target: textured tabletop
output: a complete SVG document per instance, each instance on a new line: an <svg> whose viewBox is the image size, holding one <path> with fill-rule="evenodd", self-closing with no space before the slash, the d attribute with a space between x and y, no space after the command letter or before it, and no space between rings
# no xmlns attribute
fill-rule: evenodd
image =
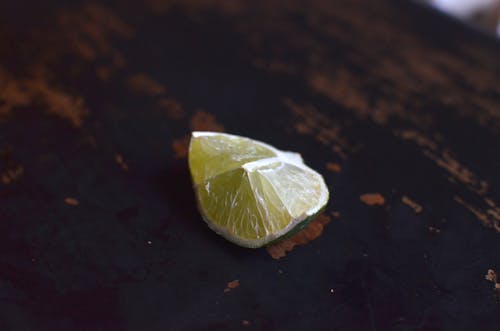
<svg viewBox="0 0 500 331"><path fill-rule="evenodd" d="M500 324L500 288L495 274L500 271L500 44L431 10L398 1L255 1L164 0L92 2L87 1L7 1L0 5L0 330L320 330L493 330ZM234 246L210 231L198 213L187 166L187 145L191 130L222 131L261 140L280 148L301 153L307 164L324 175L332 197L322 216L301 233L281 244L255 251Z"/></svg>

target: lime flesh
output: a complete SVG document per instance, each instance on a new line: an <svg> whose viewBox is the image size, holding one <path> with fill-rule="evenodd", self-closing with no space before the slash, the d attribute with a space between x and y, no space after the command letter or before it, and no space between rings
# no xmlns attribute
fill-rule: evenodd
<svg viewBox="0 0 500 331"><path fill-rule="evenodd" d="M234 135L210 132L193 132L189 149L189 166L200 213L211 229L237 245L252 248L261 247L287 234L297 226L319 212L327 204L329 193L322 176L304 164L300 154L281 151L267 144L254 140Z"/></svg>

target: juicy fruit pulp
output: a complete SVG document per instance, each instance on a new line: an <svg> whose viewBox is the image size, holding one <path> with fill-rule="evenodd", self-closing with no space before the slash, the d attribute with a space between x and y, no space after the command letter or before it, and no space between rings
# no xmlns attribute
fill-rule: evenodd
<svg viewBox="0 0 500 331"><path fill-rule="evenodd" d="M299 154L281 151L267 144L239 136L212 132L193 132L189 148L189 165L200 211L204 219L212 229L229 240L241 246L254 248L263 246L286 234L298 225L318 213L328 200L328 190L321 175L305 165Z"/></svg>

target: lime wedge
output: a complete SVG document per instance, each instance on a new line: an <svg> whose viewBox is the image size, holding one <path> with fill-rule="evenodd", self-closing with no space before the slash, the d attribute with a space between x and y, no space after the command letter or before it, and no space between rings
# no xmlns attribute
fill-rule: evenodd
<svg viewBox="0 0 500 331"><path fill-rule="evenodd" d="M301 227L316 216L328 202L329 192L322 176L304 164L300 154L281 151L267 144L240 136L214 132L192 132L189 150L189 166L200 213L210 228L231 242L244 247L255 248L263 246L280 238Z"/></svg>

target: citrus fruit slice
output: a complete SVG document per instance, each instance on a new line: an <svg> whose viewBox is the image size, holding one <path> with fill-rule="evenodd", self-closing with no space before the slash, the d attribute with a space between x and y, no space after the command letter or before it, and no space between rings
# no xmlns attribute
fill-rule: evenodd
<svg viewBox="0 0 500 331"><path fill-rule="evenodd" d="M300 154L296 153L281 151L267 144L240 136L214 132L192 132L189 149L189 166L200 213L211 229L237 245L252 248L261 247L300 228L320 212L328 200L329 192L322 176L304 164Z"/></svg>

